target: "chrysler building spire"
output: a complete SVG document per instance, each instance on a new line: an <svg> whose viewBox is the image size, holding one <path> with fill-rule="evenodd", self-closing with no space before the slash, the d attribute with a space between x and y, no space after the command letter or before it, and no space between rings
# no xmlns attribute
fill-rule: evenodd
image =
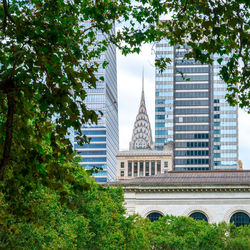
<svg viewBox="0 0 250 250"><path fill-rule="evenodd" d="M144 70L143 68L142 75L142 89L140 105L138 113L136 117L136 122L135 120L134 127L132 137L132 139L130 143L130 150L143 149L153 149L153 145L151 128L149 119L147 114L145 102L144 91Z"/></svg>

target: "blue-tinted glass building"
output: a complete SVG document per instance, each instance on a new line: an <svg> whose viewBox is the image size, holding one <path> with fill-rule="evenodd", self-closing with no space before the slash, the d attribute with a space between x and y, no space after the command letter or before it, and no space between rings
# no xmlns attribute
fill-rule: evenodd
<svg viewBox="0 0 250 250"><path fill-rule="evenodd" d="M169 57L172 59L172 64L167 67L163 72L156 68L155 77L155 148L159 150L163 148L164 143L174 140L174 168L176 171L195 170L232 170L237 169L238 159L238 132L237 107L231 107L225 100L225 96L227 92L225 84L218 75L221 66L215 61L214 65L204 65L191 59L182 59L189 49L188 46L174 47L170 46L167 41L164 40L156 44L156 58ZM226 63L226 57L222 63Z"/></svg>
<svg viewBox="0 0 250 250"><path fill-rule="evenodd" d="M82 159L81 163L84 168L89 169L96 167L101 167L103 170L94 173L95 180L100 183L111 181L116 179L116 157L119 147L118 122L118 110L117 87L116 55L116 46L110 45L107 51L102 53L101 57L97 60L101 66L105 59L110 64L104 69L101 67L96 75L99 78L104 76L104 81L98 81L95 89L91 89L86 86L87 97L84 101L88 109L94 110L100 114L98 125L83 125L82 131L87 137L91 138L91 143L80 146L74 138L74 148L81 157ZM104 39L102 34L98 32L97 37L99 39Z"/></svg>

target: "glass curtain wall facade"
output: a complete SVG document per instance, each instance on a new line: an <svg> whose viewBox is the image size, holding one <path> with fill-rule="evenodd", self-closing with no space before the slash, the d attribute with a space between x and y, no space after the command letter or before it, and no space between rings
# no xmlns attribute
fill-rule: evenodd
<svg viewBox="0 0 250 250"><path fill-rule="evenodd" d="M218 75L220 65L204 65L191 59L182 59L188 50L188 46L174 47L170 46L167 41L164 40L156 44L156 58L169 57L172 59L172 64L168 66L163 72L156 68L155 83L155 149L161 150L165 142L174 141L174 169L179 171L192 170L230 170L237 169L238 154L237 111L237 107L231 107L225 102L226 85Z"/></svg>
<svg viewBox="0 0 250 250"><path fill-rule="evenodd" d="M86 169L91 169L94 167L99 167L103 169L93 174L95 179L99 183L103 183L109 181L114 181L116 178L116 155L119 149L118 118L117 82L116 59L116 50L115 46L111 45L106 52L102 53L101 57L97 60L101 66L105 59L110 64L104 69L100 68L96 74L97 78L104 77L104 81L98 81L95 89L91 89L86 86L87 97L84 101L88 109L94 110L100 114L98 125L83 125L82 132L89 138L91 138L91 142L82 146L78 144L76 139L74 139L74 148L81 157L82 159L81 164ZM97 39L106 39L101 32L97 34Z"/></svg>

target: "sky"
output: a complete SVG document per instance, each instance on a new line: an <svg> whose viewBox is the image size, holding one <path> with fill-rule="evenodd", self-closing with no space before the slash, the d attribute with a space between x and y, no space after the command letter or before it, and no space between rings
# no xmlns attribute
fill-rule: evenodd
<svg viewBox="0 0 250 250"><path fill-rule="evenodd" d="M154 125L155 121L154 119L155 97L154 74L154 46L147 44L142 46L140 55L136 54L124 56L117 50L117 69L118 91L118 101L119 123L119 138L120 150L128 150L130 139L131 141L133 127L139 107L142 87L142 70L144 66L144 89L146 105L147 110L151 125L153 138L154 138ZM250 169L250 114L243 110L239 109L238 125L239 133L239 158L243 163L243 169Z"/></svg>

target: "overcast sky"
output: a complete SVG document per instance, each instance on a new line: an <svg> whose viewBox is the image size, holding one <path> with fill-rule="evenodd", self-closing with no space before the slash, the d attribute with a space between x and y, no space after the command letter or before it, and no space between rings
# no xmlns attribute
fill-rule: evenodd
<svg viewBox="0 0 250 250"><path fill-rule="evenodd" d="M138 112L141 95L142 83L142 69L144 65L144 86L146 105L151 125L153 138L154 138L154 106L155 99L154 78L154 55L152 52L153 49L151 45L143 45L141 53L127 56L122 56L118 50L117 53L117 69L118 91L119 128L119 132L120 150L128 150L132 134L133 126ZM245 112L246 111L239 110L239 159L242 160L244 169L250 169L250 115Z"/></svg>

